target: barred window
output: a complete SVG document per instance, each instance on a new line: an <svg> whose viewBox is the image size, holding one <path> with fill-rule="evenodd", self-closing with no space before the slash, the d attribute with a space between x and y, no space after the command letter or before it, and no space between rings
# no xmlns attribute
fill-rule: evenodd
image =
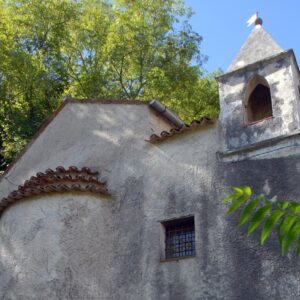
<svg viewBox="0 0 300 300"><path fill-rule="evenodd" d="M165 259L188 257L189 256L195 256L195 233L194 216L190 217L168 221L165 221L163 224L165 228Z"/></svg>

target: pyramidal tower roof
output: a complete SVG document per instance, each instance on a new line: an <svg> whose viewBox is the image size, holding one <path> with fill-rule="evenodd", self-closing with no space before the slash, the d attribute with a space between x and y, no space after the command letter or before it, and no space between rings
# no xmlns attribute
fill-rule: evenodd
<svg viewBox="0 0 300 300"><path fill-rule="evenodd" d="M262 60L271 57L280 53L285 52L272 38L264 29L261 24L256 24L252 31L248 37L248 38L231 64L227 71L230 72L244 67L248 65Z"/></svg>

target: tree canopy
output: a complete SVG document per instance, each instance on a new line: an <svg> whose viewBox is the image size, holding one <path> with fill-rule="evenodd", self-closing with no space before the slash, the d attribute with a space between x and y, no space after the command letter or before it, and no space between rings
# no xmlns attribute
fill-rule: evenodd
<svg viewBox="0 0 300 300"><path fill-rule="evenodd" d="M50 0L46 1L34 0L0 0L0 109L1 159L0 163L2 170L16 156L48 116L55 110L66 95L78 98L88 98L142 100L157 99L172 109L187 122L205 115L213 116L218 113L218 98L217 85L212 76L204 76L202 65L206 58L201 54L200 47L202 37L191 29L189 21L192 11L180 0L80 0Z"/></svg>

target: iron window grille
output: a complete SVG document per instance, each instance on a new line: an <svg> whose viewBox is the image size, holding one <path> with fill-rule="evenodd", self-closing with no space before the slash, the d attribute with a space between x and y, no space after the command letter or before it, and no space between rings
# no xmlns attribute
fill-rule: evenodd
<svg viewBox="0 0 300 300"><path fill-rule="evenodd" d="M165 259L188 257L189 256L195 256L195 234L194 217L185 218L169 221L164 222L163 224L165 227Z"/></svg>

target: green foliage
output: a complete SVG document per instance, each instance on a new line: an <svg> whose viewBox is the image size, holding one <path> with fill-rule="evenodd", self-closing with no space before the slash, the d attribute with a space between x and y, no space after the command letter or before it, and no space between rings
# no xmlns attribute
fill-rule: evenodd
<svg viewBox="0 0 300 300"><path fill-rule="evenodd" d="M254 199L247 204L244 208L241 214L239 222L239 226L243 225L244 223L248 221L250 216L253 212L255 208L262 199L263 199L264 195L260 195Z"/></svg>
<svg viewBox="0 0 300 300"><path fill-rule="evenodd" d="M233 187L233 193L226 197L223 201L226 202L232 202L227 212L228 217L239 210L240 206L244 206L241 211L238 225L240 226L248 222L248 236L252 234L262 224L261 237L261 245L263 245L272 231L276 228L282 255L286 254L294 242L297 241L297 247L296 252L298 256L300 253L300 203L285 201L278 201L276 196L271 199L268 199L262 194L251 199L252 192L250 187L246 186L239 187Z"/></svg>
<svg viewBox="0 0 300 300"><path fill-rule="evenodd" d="M202 63L205 59L200 52L201 36L192 30L188 22L192 11L185 6L183 0L140 0L136 1L116 0L50 0L46 1L34 0L0 0L0 145L1 149L0 168L6 166L24 146L48 116L56 109L64 95L71 95L78 98L91 98L114 99L118 98L143 100L158 99L176 112L187 122L205 115L215 117L218 113L218 87L213 74L203 76Z"/></svg>
<svg viewBox="0 0 300 300"><path fill-rule="evenodd" d="M68 83L68 71L65 65L62 45L68 33L64 24L69 24L73 18L74 5L70 5L65 1L40 1L36 0L30 1L0 1L0 127L1 149L0 165L4 168L20 151L40 126L43 121L57 108L65 88Z"/></svg>

